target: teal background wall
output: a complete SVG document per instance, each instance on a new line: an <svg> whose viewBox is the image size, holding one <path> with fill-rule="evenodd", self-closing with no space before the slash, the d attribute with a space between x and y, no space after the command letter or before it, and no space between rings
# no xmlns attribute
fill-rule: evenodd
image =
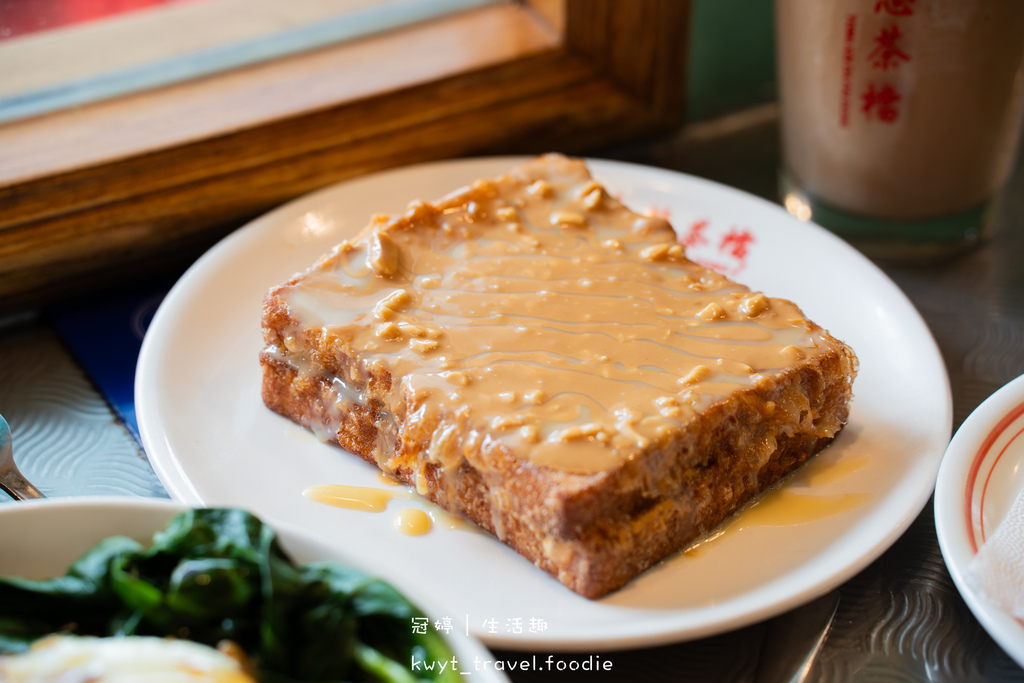
<svg viewBox="0 0 1024 683"><path fill-rule="evenodd" d="M705 119L773 100L776 96L775 63L773 25L773 0L693 0L692 32L688 87L689 117L690 121Z"/></svg>

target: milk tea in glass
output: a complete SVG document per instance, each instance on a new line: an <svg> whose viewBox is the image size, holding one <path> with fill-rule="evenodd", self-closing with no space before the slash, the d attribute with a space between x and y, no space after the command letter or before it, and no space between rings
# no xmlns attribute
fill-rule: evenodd
<svg viewBox="0 0 1024 683"><path fill-rule="evenodd" d="M845 238L869 256L885 260L922 260L957 253L986 238L994 226L994 207L1014 160L1020 131L1024 85L1024 0L775 0L783 163L780 181L785 206L800 219L811 219Z"/></svg>

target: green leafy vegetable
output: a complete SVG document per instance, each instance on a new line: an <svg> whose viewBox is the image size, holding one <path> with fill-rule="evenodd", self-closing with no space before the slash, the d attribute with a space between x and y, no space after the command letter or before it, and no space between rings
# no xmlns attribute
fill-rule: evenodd
<svg viewBox="0 0 1024 683"><path fill-rule="evenodd" d="M148 549L125 537L106 538L71 566L65 576L42 581L0 577L0 653L25 651L35 639L56 632L100 636L143 635L184 637L213 646L224 639L235 642L252 658L258 679L267 683L358 681L412 682L461 680L450 668L414 666L415 662L447 662L454 657L445 642L434 632L414 634L411 624L423 615L391 586L351 568L331 563L296 564L280 549L274 531L251 514L237 509L198 509L180 513L155 538Z"/></svg>

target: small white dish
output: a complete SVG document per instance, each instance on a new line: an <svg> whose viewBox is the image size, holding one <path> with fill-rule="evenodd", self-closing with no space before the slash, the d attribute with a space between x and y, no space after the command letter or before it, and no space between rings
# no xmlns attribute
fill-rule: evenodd
<svg viewBox="0 0 1024 683"><path fill-rule="evenodd" d="M810 318L852 346L861 361L849 422L842 434L817 460L847 476L794 487L801 492L830 498L861 497L865 502L843 512L796 524L760 524L728 534L703 552L670 558L613 594L595 602L578 596L490 536L443 528L415 538L394 531L395 508L423 503L406 500L382 515L329 507L303 498L305 488L328 484L382 487L375 468L268 410L260 399L261 301L268 289L306 268L339 241L354 236L375 212L400 212L410 199L439 197L475 179L504 172L524 159L486 158L424 164L361 177L296 200L237 230L197 261L166 296L145 338L137 369L136 406L145 451L170 495L190 505L245 506L268 518L288 522L374 559L401 584L435 598L452 611L449 616L492 647L520 650L595 652L705 637L766 619L822 595L857 573L890 547L928 503L952 424L951 396L945 366L929 330L906 296L873 264L839 238L812 224L799 222L778 205L719 184L662 169L598 160L588 162L595 177L631 208L669 217L691 257L767 294L795 300Z"/></svg>
<svg viewBox="0 0 1024 683"><path fill-rule="evenodd" d="M1024 667L1024 624L978 592L967 578L968 567L985 540L992 535L1006 515L1017 496L1024 488L1024 375L1004 386L983 402L965 421L951 440L940 467L934 500L936 529L941 550L953 580L967 604L984 628L1016 663Z"/></svg>
<svg viewBox="0 0 1024 683"><path fill-rule="evenodd" d="M79 497L28 501L0 507L0 576L18 576L34 579L42 579L65 575L69 565L101 540L110 536L124 535L148 546L156 531L163 529L174 515L186 509L182 504L165 500L121 497ZM286 525L272 523L282 548L297 562L329 561L342 563L376 576L380 574L366 558L325 543L302 531ZM504 673L482 665L495 659L480 642L456 630L446 633L445 638L463 669L469 671L474 680L502 683L508 680ZM413 595L400 585L393 586L420 608L433 621L445 612L440 606L432 604L428 596Z"/></svg>

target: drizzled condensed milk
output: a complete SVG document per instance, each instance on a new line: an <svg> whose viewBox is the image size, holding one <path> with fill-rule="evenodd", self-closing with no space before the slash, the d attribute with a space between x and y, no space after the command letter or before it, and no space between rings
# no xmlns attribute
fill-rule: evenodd
<svg viewBox="0 0 1024 683"><path fill-rule="evenodd" d="M565 471L587 473L614 469L643 450L663 445L698 413L741 390L751 388L822 352L826 333L805 319L795 304L751 291L689 261L665 220L633 214L593 181L581 164L565 161L545 180L533 180L515 172L490 181L480 181L433 206L416 202L398 219L379 217L356 239L339 245L308 272L277 292L287 307L289 326L267 349L268 357L290 364L300 376L331 376L338 418L353 406L373 407L383 460L392 456L398 439L394 422L380 406L392 407L406 432L416 433L418 425L442 425L429 431L427 460L455 468L467 452L502 445L524 460ZM301 348L340 348L340 359L301 353ZM761 411L798 411L807 406L776 406L769 401ZM391 471L398 463L380 462ZM839 426L825 425L822 434Z"/></svg>
<svg viewBox="0 0 1024 683"><path fill-rule="evenodd" d="M631 213L590 178L585 164L554 155L532 161L496 179L482 180L432 205L414 202L402 217L377 217L357 238L339 245L311 268L268 294L264 305L263 400L270 408L343 445L446 509L464 515L584 597L596 598L620 587L655 562L706 534L827 444L846 421L857 360L850 348L804 318L794 304L753 292L689 261L666 221Z"/></svg>

